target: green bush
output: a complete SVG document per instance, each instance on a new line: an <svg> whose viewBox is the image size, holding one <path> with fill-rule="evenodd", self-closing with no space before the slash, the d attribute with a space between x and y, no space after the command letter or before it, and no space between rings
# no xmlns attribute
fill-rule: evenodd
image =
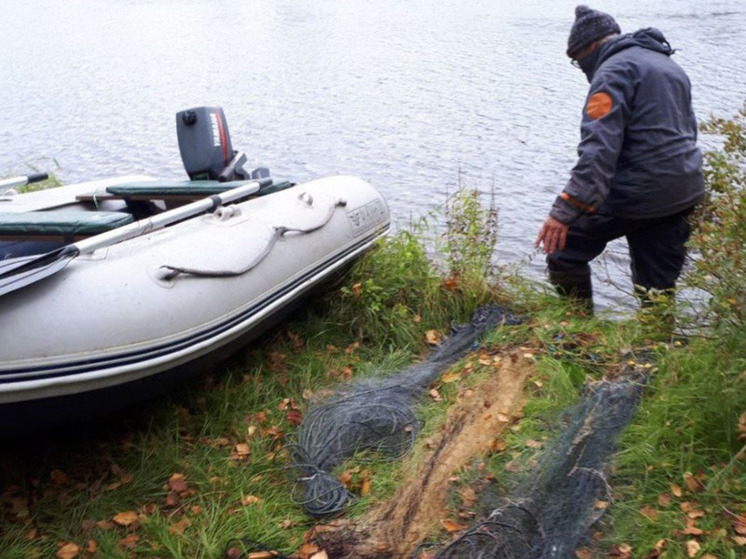
<svg viewBox="0 0 746 559"><path fill-rule="evenodd" d="M686 278L687 285L703 290L709 297L709 316L716 326L741 326L746 315L746 103L743 109L731 120L712 118L701 126L703 132L716 135L722 140L722 149L706 152L704 170L706 193L704 204L698 214L690 245L695 253L693 270Z"/></svg>
<svg viewBox="0 0 746 559"><path fill-rule="evenodd" d="M494 277L491 259L496 243L496 211L492 208L483 208L476 190L462 189L448 200L442 215L433 214L386 239L354 266L351 277L332 303L332 314L338 322L346 324L359 339L373 340L378 344L401 348L420 343L424 330L440 327L452 320L464 320L478 304L494 299L491 282ZM446 223L446 231L439 238L433 223Z"/></svg>

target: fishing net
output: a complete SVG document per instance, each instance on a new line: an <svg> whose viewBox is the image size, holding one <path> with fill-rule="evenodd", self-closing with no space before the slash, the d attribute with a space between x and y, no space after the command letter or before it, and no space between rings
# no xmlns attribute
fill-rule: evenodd
<svg viewBox="0 0 746 559"><path fill-rule="evenodd" d="M647 377L636 369L628 368L617 381L600 381L587 384L580 402L565 413L563 431L544 453L530 473L530 481L516 492L517 496L492 512L486 521L475 525L432 557L438 559L561 559L575 557L575 551L587 537L590 529L604 513L605 506L611 499L611 492L605 473L617 436L630 420L636 408ZM419 557L427 546L421 546L412 557Z"/></svg>
<svg viewBox="0 0 746 559"><path fill-rule="evenodd" d="M361 451L371 450L392 459L398 458L411 448L420 426L411 405L440 374L466 354L480 335L500 324L516 324L519 320L503 308L496 306L482 306L473 313L468 323L452 327L450 335L421 362L384 379L360 381L337 388L334 393L308 411L299 428L296 442L288 446L293 472L293 500L302 505L307 514L317 517L338 513L346 507L351 497L346 488L330 472L347 458Z"/></svg>

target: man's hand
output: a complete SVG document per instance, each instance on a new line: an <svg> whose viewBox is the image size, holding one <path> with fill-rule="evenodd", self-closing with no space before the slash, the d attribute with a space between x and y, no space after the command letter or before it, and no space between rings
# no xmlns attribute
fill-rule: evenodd
<svg viewBox="0 0 746 559"><path fill-rule="evenodd" d="M556 250L564 250L567 237L568 226L550 216L546 218L535 241L535 248L537 248L543 243L543 254L551 254Z"/></svg>

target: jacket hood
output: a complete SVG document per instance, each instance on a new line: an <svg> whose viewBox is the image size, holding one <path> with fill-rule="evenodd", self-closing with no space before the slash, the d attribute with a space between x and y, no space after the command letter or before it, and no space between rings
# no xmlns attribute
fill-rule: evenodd
<svg viewBox="0 0 746 559"><path fill-rule="evenodd" d="M601 45L599 49L599 56L593 71L597 70L604 61L621 51L636 46L664 54L668 56L672 55L675 51L670 45L660 30L653 28L642 29L630 34L626 34L622 35L616 39Z"/></svg>
<svg viewBox="0 0 746 559"><path fill-rule="evenodd" d="M648 28L623 35L613 40L603 44L595 51L588 56L589 60L584 65L582 60L580 66L588 79L588 83L592 81L596 71L603 63L617 53L632 47L639 47L661 53L670 56L677 50L673 49L661 32L653 27Z"/></svg>

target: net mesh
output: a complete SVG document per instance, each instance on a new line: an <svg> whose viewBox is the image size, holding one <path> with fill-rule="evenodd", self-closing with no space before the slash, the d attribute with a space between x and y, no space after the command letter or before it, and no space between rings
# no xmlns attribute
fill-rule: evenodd
<svg viewBox="0 0 746 559"><path fill-rule="evenodd" d="M519 487L514 497L492 512L486 521L473 526L458 538L429 557L436 559L562 559L575 557L575 551L587 537L591 528L602 516L606 507L601 504L611 502L611 490L606 478L609 459L614 450L616 438L634 414L647 376L633 368L627 368L616 381L599 381L587 384L580 402L564 414L564 428L558 437L549 445L530 475L530 480ZM421 557L427 546L421 546L412 557Z"/></svg>
<svg viewBox="0 0 746 559"><path fill-rule="evenodd" d="M349 492L330 472L347 458L361 451L373 450L394 460L410 450L420 425L412 408L413 403L440 374L466 354L481 334L501 324L515 324L520 321L503 307L491 305L480 307L473 313L468 323L452 327L450 335L421 362L384 379L361 381L339 387L328 397L307 412L299 428L296 441L288 447L293 475L293 500L302 505L306 513L316 518L341 512L352 498Z"/></svg>

